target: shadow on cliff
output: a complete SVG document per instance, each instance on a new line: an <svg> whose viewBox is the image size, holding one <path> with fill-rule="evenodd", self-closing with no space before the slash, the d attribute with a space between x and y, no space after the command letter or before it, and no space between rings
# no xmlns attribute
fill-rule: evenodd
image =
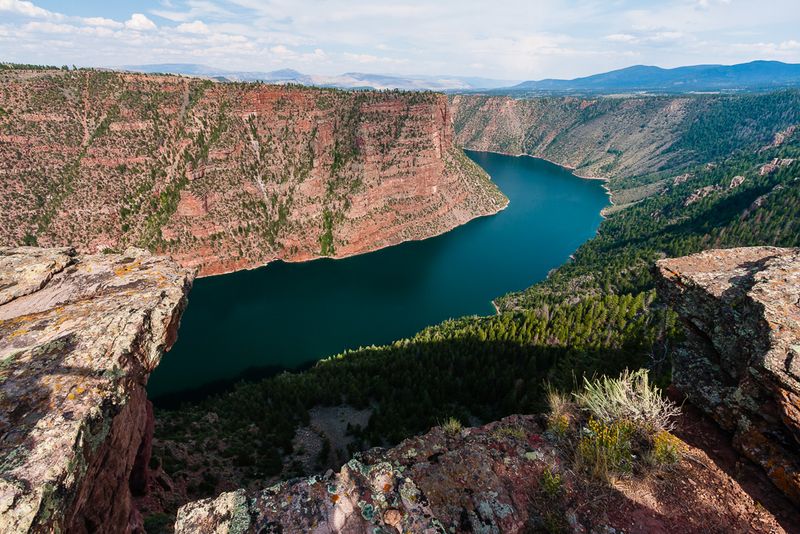
<svg viewBox="0 0 800 534"><path fill-rule="evenodd" d="M736 388L744 376L749 375L749 366L761 366L769 349L770 327L765 318L764 305L746 297L756 283L755 275L764 271L768 263L777 256L768 256L755 261L743 262L736 266L745 273L726 280L729 287L720 294L720 301L730 308L730 315L724 313L715 318L718 324L710 324L705 327L719 329L715 336L736 341L725 347L718 347L709 335L691 321L682 321L690 336L694 336L694 343L703 347L702 353L715 363L721 387ZM743 490L770 512L787 532L800 532L800 511L769 479L763 470L733 448L733 433L725 430L699 409L686 403L675 434L692 446L704 451L717 467L739 483ZM673 387L669 395L677 402L682 402L685 396ZM785 443L790 441L776 435L772 437ZM754 320L745 322L735 317L748 317ZM761 402L762 410L766 406Z"/></svg>
<svg viewBox="0 0 800 534"><path fill-rule="evenodd" d="M706 453L716 467L738 482L744 491L771 513L788 533L800 532L800 510L782 493L771 482L761 468L739 454L732 446L732 434L724 431L715 422L687 402L683 407L681 417L674 433L688 444ZM672 390L669 395L675 400L682 398L679 392Z"/></svg>

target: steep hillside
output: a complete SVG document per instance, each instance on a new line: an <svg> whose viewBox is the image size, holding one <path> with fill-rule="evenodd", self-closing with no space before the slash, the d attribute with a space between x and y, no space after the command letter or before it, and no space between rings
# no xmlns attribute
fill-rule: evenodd
<svg viewBox="0 0 800 534"><path fill-rule="evenodd" d="M534 309L546 303L581 300L588 295L613 294L635 294L652 290L654 282L648 267L657 259L684 255L712 248L765 245L792 247L800 246L800 141L794 129L791 134L778 136L780 142L739 152L714 164L692 166L659 182L649 196L631 201L625 209L612 211L599 227L597 236L580 246L571 260L550 274L548 279L524 291L510 294L495 300L500 310Z"/></svg>
<svg viewBox="0 0 800 534"><path fill-rule="evenodd" d="M544 158L573 169L581 176L607 178L614 193L657 181L668 175L673 176L691 165L710 162L728 156L737 150L770 144L778 133L800 123L800 91L787 91L764 95L598 98L550 98L516 99L507 97L458 95L451 97L457 143L468 149L530 155ZM633 190L633 197L640 198L648 192Z"/></svg>
<svg viewBox="0 0 800 534"><path fill-rule="evenodd" d="M220 84L188 78L78 70L4 68L0 75L0 242L8 244L73 245L81 251L118 250L132 244L172 255L184 266L199 266L205 275L261 265L278 258L294 261L323 256L340 257L441 233L478 216L496 213L507 201L484 172L452 145L451 117L445 96L428 93L348 92L255 84Z"/></svg>

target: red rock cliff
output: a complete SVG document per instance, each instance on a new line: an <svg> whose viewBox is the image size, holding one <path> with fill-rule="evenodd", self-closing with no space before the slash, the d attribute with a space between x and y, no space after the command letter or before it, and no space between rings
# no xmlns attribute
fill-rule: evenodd
<svg viewBox="0 0 800 534"><path fill-rule="evenodd" d="M355 92L255 84L220 84L174 76L155 76L106 72L14 69L0 73L0 173L0 244L74 245L79 251L118 250L135 245L170 254L184 266L200 267L201 276L262 265L274 259L300 261L322 256L341 257L442 233L473 218L498 212L507 202L485 173L454 147L447 97L431 93Z"/></svg>

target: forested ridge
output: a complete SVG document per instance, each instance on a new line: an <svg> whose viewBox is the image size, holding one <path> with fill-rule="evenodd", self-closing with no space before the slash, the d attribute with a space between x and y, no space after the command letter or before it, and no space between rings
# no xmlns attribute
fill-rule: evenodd
<svg viewBox="0 0 800 534"><path fill-rule="evenodd" d="M800 141L791 136L779 145L743 147L663 178L660 193L639 200L603 221L596 236L580 247L572 260L550 274L548 279L524 291L498 298L499 315L488 317L466 317L427 328L415 336L384 346L362 348L325 359L307 371L281 374L261 381L238 384L233 390L175 409L157 409L156 460L172 478L197 480L195 474L227 469L237 486L305 473L303 467L292 461L292 438L299 427L308 424L311 407L344 405L372 410L367 426L350 428L351 449L390 445L452 417L471 424L493 420L509 414L541 412L546 383L567 391L587 376L617 373L626 368L649 367L662 382L669 381L669 362L664 361L665 347L678 335L673 316L656 301L650 269L655 260L712 248L755 245L800 246L800 163ZM697 145L718 146L717 132L707 124L726 120L723 109L697 123ZM190 485L192 498L213 494L219 481L206 479ZM175 450L204 450L200 464Z"/></svg>
<svg viewBox="0 0 800 534"><path fill-rule="evenodd" d="M720 162L698 166L690 172L670 179L662 192L648 197L604 220L598 231L598 235L581 246L574 255L574 259L557 270L546 280L520 293L513 293L498 299L497 303L502 309L535 308L543 303L580 298L584 294L612 293L621 294L642 292L652 289L650 266L659 258L681 256L712 248L727 248L739 246L771 245L791 247L800 245L800 153L800 143L794 139L781 146L753 153L738 154ZM784 163L769 172L761 170L776 158Z"/></svg>

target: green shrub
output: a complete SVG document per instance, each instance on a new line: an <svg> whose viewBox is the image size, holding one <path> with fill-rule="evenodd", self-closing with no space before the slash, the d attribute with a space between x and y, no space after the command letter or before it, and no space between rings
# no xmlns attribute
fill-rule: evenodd
<svg viewBox="0 0 800 534"><path fill-rule="evenodd" d="M567 396L549 387L548 386L546 397L547 403L549 407L549 412L547 418L547 428L556 438L563 438L567 433L574 415L574 405Z"/></svg>
<svg viewBox="0 0 800 534"><path fill-rule="evenodd" d="M561 475L555 472L548 467L543 470L541 481L541 486L545 494L551 499L556 497L561 493L563 486L563 481Z"/></svg>
<svg viewBox="0 0 800 534"><path fill-rule="evenodd" d="M668 466L673 465L679 462L681 457L682 443L679 439L670 433L665 431L660 431L654 436L653 443L649 456L651 463L660 466Z"/></svg>
<svg viewBox="0 0 800 534"><path fill-rule="evenodd" d="M616 474L629 473L632 469L633 458L632 451L632 441L636 428L632 423L625 421L620 421L609 423L591 417L587 425L582 431L577 450L577 459L579 466L584 468L592 477L602 480L607 480Z"/></svg>
<svg viewBox="0 0 800 534"><path fill-rule="evenodd" d="M513 438L518 440L525 439L526 435L525 431L521 428L517 426L503 426L494 430L492 434L495 439L509 438Z"/></svg>
<svg viewBox="0 0 800 534"><path fill-rule="evenodd" d="M445 433L451 436L455 436L459 434L463 428L462 424L459 420L454 417L450 417L441 425Z"/></svg>
<svg viewBox="0 0 800 534"><path fill-rule="evenodd" d="M607 424L626 421L633 424L650 436L664 430L671 430L674 425L672 420L680 413L679 408L669 400L663 397L660 390L657 386L650 384L647 369L642 369L632 372L625 370L617 379L604 377L597 380L584 379L584 389L574 394L577 403L594 418Z"/></svg>

